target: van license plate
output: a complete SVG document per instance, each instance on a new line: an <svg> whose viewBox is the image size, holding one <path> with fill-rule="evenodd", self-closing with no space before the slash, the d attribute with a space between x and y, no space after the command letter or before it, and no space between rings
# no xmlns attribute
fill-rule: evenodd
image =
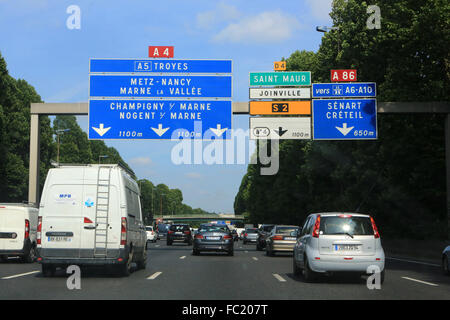
<svg viewBox="0 0 450 320"><path fill-rule="evenodd" d="M53 237L48 237L48 242L71 242L71 238L69 237L55 237L51 236Z"/></svg>
<svg viewBox="0 0 450 320"><path fill-rule="evenodd" d="M360 250L360 246L358 245L335 245L335 251L358 251Z"/></svg>

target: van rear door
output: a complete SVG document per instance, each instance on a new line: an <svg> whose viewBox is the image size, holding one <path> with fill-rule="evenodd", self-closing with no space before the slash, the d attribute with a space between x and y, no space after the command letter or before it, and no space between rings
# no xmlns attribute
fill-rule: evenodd
<svg viewBox="0 0 450 320"><path fill-rule="evenodd" d="M12 206L4 206L0 205L0 250L21 250L24 244L25 218L24 209L20 208L15 208Z"/></svg>
<svg viewBox="0 0 450 320"><path fill-rule="evenodd" d="M62 184L54 184L47 190L44 208L42 208L42 241L43 255L50 257L73 258L79 258L80 254L81 232L83 221L82 211L83 191L83 185L81 183L68 185ZM48 251L44 249L56 249Z"/></svg>

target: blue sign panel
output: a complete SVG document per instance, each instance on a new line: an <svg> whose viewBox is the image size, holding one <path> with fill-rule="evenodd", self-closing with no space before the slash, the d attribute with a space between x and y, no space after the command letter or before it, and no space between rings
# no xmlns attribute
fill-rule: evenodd
<svg viewBox="0 0 450 320"><path fill-rule="evenodd" d="M138 72L153 73L232 73L232 60L175 60L171 59L167 60L143 59L90 59L90 73L134 73Z"/></svg>
<svg viewBox="0 0 450 320"><path fill-rule="evenodd" d="M191 100L186 101L176 100L133 100L112 99L108 100L89 100L89 139L178 139L182 138L212 140L210 139L224 138L228 139L231 137L232 101L223 101Z"/></svg>
<svg viewBox="0 0 450 320"><path fill-rule="evenodd" d="M348 98L353 97L376 97L376 83L313 83L312 86L312 98L333 98L344 97Z"/></svg>
<svg viewBox="0 0 450 320"><path fill-rule="evenodd" d="M90 97L129 97L146 98L150 97L170 98L174 97L185 98L232 98L232 76L192 76L188 75L182 76L168 76L116 75L90 75Z"/></svg>
<svg viewBox="0 0 450 320"><path fill-rule="evenodd" d="M377 114L376 99L326 99L322 100L313 100L313 106L312 110L313 116L313 128L314 140L318 140L322 139L331 140L364 139L377 139Z"/></svg>

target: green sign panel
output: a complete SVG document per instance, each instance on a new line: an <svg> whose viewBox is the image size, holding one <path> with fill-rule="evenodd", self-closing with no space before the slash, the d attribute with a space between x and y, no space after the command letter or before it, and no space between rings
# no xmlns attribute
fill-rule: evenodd
<svg viewBox="0 0 450 320"><path fill-rule="evenodd" d="M307 86L311 85L311 71L303 71L299 72L250 72L250 86Z"/></svg>

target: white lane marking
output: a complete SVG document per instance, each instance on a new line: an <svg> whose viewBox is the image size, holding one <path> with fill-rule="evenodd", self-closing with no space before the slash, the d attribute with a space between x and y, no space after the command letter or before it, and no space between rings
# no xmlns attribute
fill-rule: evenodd
<svg viewBox="0 0 450 320"><path fill-rule="evenodd" d="M273 274L274 277L281 282L285 282L287 281L278 274Z"/></svg>
<svg viewBox="0 0 450 320"><path fill-rule="evenodd" d="M258 258L254 257L252 257L253 260L258 261Z"/></svg>
<svg viewBox="0 0 450 320"><path fill-rule="evenodd" d="M0 278L3 280L11 279L20 277L29 275L38 273L41 271L34 271L30 272L14 275Z"/></svg>
<svg viewBox="0 0 450 320"><path fill-rule="evenodd" d="M407 277L403 277L401 278L406 279L408 280L417 282L428 285L433 286L437 286L439 285L435 284L432 283L419 280Z"/></svg>
<svg viewBox="0 0 450 320"><path fill-rule="evenodd" d="M247 249L245 252L246 253L248 253Z"/></svg>
<svg viewBox="0 0 450 320"><path fill-rule="evenodd" d="M160 247L160 245L155 245L155 247Z"/></svg>
<svg viewBox="0 0 450 320"><path fill-rule="evenodd" d="M436 264L429 263L417 261L403 259L388 257L385 258L387 259L401 261L406 262L419 264L433 266L437 267L441 267L440 265Z"/></svg>
<svg viewBox="0 0 450 320"><path fill-rule="evenodd" d="M178 259L185 259L186 257L187 256L182 256Z"/></svg>
<svg viewBox="0 0 450 320"><path fill-rule="evenodd" d="M152 275L146 278L149 280L153 280L157 278L161 273L162 275L162 272L157 272Z"/></svg>

